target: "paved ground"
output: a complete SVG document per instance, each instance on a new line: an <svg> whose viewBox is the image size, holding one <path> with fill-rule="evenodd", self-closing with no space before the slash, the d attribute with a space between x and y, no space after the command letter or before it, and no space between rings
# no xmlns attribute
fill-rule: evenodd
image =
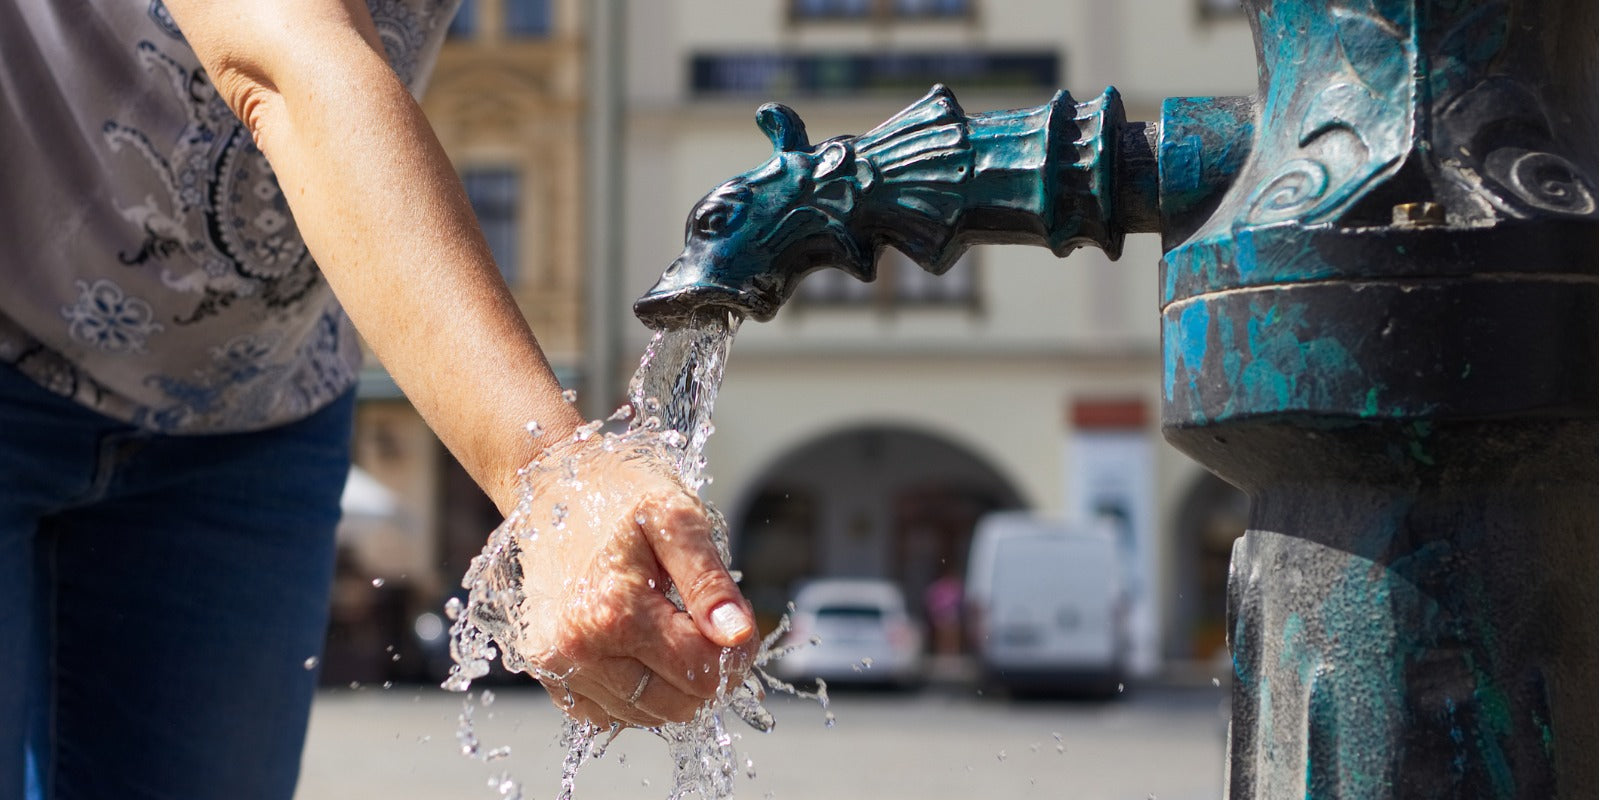
<svg viewBox="0 0 1600 800"><path fill-rule="evenodd" d="M1210 800L1221 795L1225 689L1143 687L1110 702L1009 701L962 691L930 691L919 694L840 694L834 698L835 726L827 728L816 704L786 699L769 701L779 726L765 736L748 730L735 746L754 763L755 779L739 778L737 796L777 800L1001 798ZM559 787L558 717L540 690L498 690L491 705L475 712L484 750L509 744L513 755L488 765L461 757L455 735L462 697L427 687L370 688L324 692L315 704L298 800L500 798L490 780L504 771L521 782L528 800L555 798ZM619 738L603 761L587 765L579 775L576 799L666 797L669 775L665 746L647 734L631 730Z"/></svg>

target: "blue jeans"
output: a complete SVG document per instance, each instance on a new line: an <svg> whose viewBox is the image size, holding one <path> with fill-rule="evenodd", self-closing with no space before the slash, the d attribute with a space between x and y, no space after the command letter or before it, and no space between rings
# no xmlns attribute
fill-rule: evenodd
<svg viewBox="0 0 1600 800"><path fill-rule="evenodd" d="M0 798L291 798L294 789L328 613L340 495L348 471L353 392L305 420L261 433L163 437L116 422L42 389L10 367L0 365Z"/></svg>

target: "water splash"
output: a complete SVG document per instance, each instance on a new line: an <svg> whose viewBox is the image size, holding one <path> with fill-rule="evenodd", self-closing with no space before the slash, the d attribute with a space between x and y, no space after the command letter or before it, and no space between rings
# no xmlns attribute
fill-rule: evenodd
<svg viewBox="0 0 1600 800"><path fill-rule="evenodd" d="M538 546L540 534L565 536L570 513L598 514L610 498L585 491L582 459L595 457L593 448L578 448L578 454L556 458L551 448L521 472L522 499L473 561L462 583L470 591L466 604L452 598L445 611L452 621L450 652L455 663L443 688L466 692L472 681L486 675L497 656L508 670L530 673L550 686L565 687L570 677L539 668L515 647L521 629L516 615L524 598L520 555L525 548ZM701 317L680 328L655 334L629 386L629 402L606 419L580 426L573 439L589 443L599 436L598 450L669 466L684 487L695 494L711 480L706 471L705 446L714 431L711 416L739 316L722 313ZM771 676L764 667L805 644L773 649L790 627L786 614L747 664L745 653L725 648L719 663L716 695L689 721L648 729L666 743L674 769L669 799L696 797L709 800L732 797L735 774L755 775L754 761L739 760L723 718L726 711L763 733L774 728L774 718L760 702L767 689L816 700L827 709L827 685L819 680L817 692L807 692ZM563 759L560 798L571 800L580 767L601 756L623 728L601 727L568 718L560 738L568 753ZM461 715L458 739L464 754L486 762L506 749L483 751L473 731L470 694ZM578 504L559 503L552 508L534 508L532 488L536 480L553 477ZM707 503L713 543L725 564L730 563L728 525L721 513ZM493 783L504 795L520 794L521 787L502 773ZM670 582L664 592L680 609L684 605ZM536 438L544 433L536 422L526 428ZM556 700L572 705L570 693Z"/></svg>

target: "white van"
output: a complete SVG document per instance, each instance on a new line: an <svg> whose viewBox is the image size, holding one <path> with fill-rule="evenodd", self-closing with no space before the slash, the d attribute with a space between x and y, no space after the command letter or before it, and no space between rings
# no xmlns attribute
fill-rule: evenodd
<svg viewBox="0 0 1600 800"><path fill-rule="evenodd" d="M1014 690L1114 693L1122 679L1127 648L1127 599L1124 587L1124 567L1114 533L1103 526L1074 525L1025 512L998 512L983 516L976 528L968 564L966 596L975 648L987 681Z"/></svg>

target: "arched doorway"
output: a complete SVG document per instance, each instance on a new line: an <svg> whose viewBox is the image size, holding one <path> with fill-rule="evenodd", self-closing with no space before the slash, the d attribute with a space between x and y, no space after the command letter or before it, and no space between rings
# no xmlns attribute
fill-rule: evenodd
<svg viewBox="0 0 1600 800"><path fill-rule="evenodd" d="M880 577L895 581L904 592L909 606L925 621L924 592L945 575L963 576L974 524L985 512L1022 507L1021 496L998 471L972 452L939 435L903 427L874 425L852 428L819 437L784 454L753 484L733 522L734 566L743 573L742 585L765 629L775 623L800 581L817 577Z"/></svg>
<svg viewBox="0 0 1600 800"><path fill-rule="evenodd" d="M1177 590L1168 641L1169 656L1178 660L1208 660L1221 657L1226 648L1226 595L1228 567L1234 540L1243 534L1248 523L1249 501L1244 492L1206 471L1191 486L1178 508L1174 527L1175 581Z"/></svg>

